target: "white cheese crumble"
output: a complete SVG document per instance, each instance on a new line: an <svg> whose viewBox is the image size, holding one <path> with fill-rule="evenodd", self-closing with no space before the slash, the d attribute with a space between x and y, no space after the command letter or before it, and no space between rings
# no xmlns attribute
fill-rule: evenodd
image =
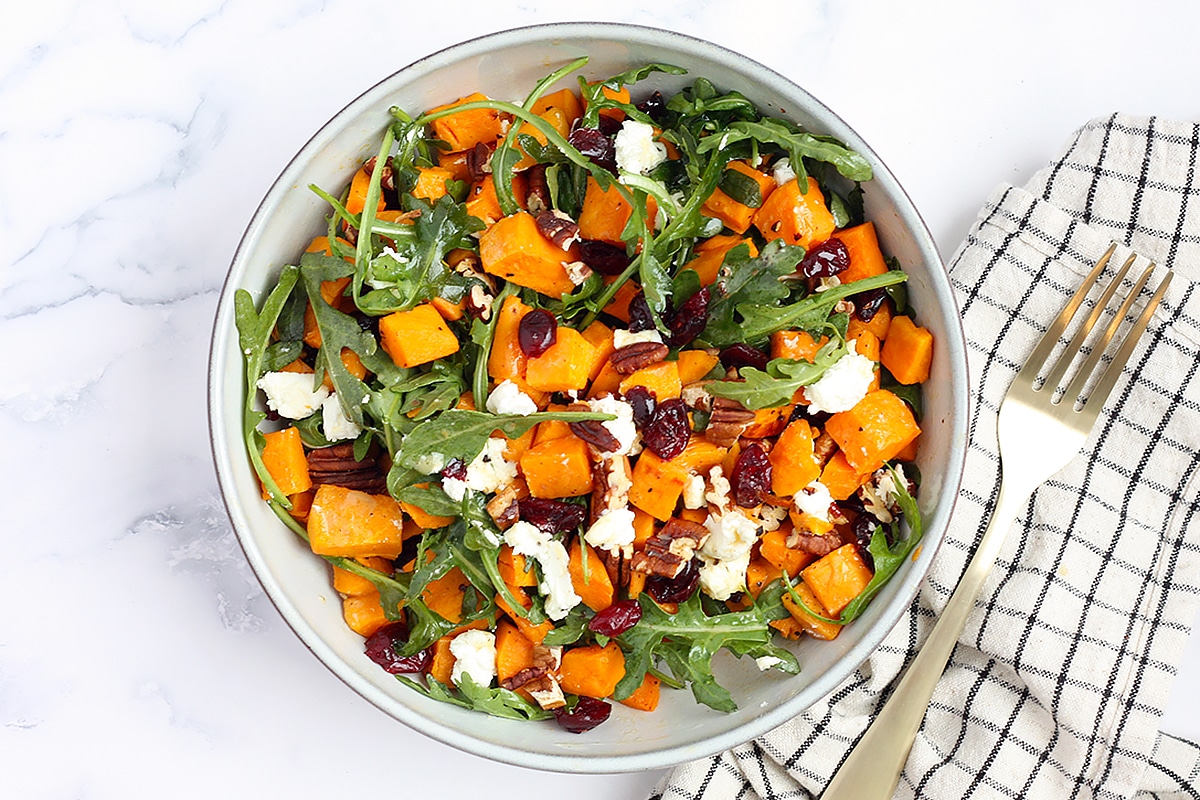
<svg viewBox="0 0 1200 800"><path fill-rule="evenodd" d="M541 568L541 578L538 588L544 597L546 615L553 620L560 620L582 600L574 590L569 571L569 557L565 546L537 527L525 521L518 521L505 531L504 540L517 554L537 560Z"/></svg>
<svg viewBox="0 0 1200 800"><path fill-rule="evenodd" d="M755 661L756 665L760 671L766 671L784 662L780 657L766 655L756 658Z"/></svg>
<svg viewBox="0 0 1200 800"><path fill-rule="evenodd" d="M700 509L706 507L706 496L705 498L706 487L704 479L701 475L695 474L690 474L687 478L683 488L682 496L685 509Z"/></svg>
<svg viewBox="0 0 1200 800"><path fill-rule="evenodd" d="M790 162L790 158L784 157L775 162L772 172L772 176L777 186L782 186L797 178L797 176Z"/></svg>
<svg viewBox="0 0 1200 800"><path fill-rule="evenodd" d="M461 683L464 674L470 675L471 679L480 687L488 688L497 674L495 635L489 631L473 629L460 633L451 640L449 649L455 660L451 674L451 681L456 684Z"/></svg>
<svg viewBox="0 0 1200 800"><path fill-rule="evenodd" d="M361 427L346 416L340 401L336 394L330 394L322 403L322 428L325 438L332 442L356 438L362 431Z"/></svg>
<svg viewBox="0 0 1200 800"><path fill-rule="evenodd" d="M657 329L651 329L635 332L619 328L613 330L613 345L615 350L632 344L644 342L662 343L663 341L661 334Z"/></svg>
<svg viewBox="0 0 1200 800"><path fill-rule="evenodd" d="M534 413L538 410L536 402L522 391L516 383L509 379L505 379L492 390L488 397L486 404L487 410L495 414L524 416Z"/></svg>
<svg viewBox="0 0 1200 800"><path fill-rule="evenodd" d="M745 579L751 553L747 550L741 557L734 559L712 561L706 558L699 571L700 590L714 599L721 601L727 600L734 594L744 589L746 585Z"/></svg>
<svg viewBox="0 0 1200 800"><path fill-rule="evenodd" d="M636 120L626 119L615 137L615 154L618 168L631 173L644 174L667 159L667 149L663 143L655 141L655 132L653 126Z"/></svg>
<svg viewBox="0 0 1200 800"><path fill-rule="evenodd" d="M453 500L460 503L467 488L482 493L494 493L505 487L517 478L518 472L516 464L507 460L504 456L506 440L494 437L487 440L483 450L467 467L465 480L447 476L442 479L442 490Z"/></svg>
<svg viewBox="0 0 1200 800"><path fill-rule="evenodd" d="M826 522L830 521L830 506L834 502L828 487L818 480L811 483L799 492L794 495L793 501L798 510L811 516Z"/></svg>
<svg viewBox="0 0 1200 800"><path fill-rule="evenodd" d="M874 377L876 365L871 359L856 352L853 340L851 339L849 351L837 360L818 381L805 387L805 395L809 402L808 411L813 412L837 413L854 407L866 394Z"/></svg>
<svg viewBox="0 0 1200 800"><path fill-rule="evenodd" d="M638 433L633 420L633 410L630 404L610 394L606 394L601 397L587 401L590 410L594 412L613 415L615 419L607 420L602 423L618 442L618 449L611 452L605 451L605 455L626 455L630 454L638 438Z"/></svg>
<svg viewBox="0 0 1200 800"><path fill-rule="evenodd" d="M758 507L758 511L759 525L763 532L776 531L788 516L788 511L786 507L775 506L764 503Z"/></svg>
<svg viewBox="0 0 1200 800"><path fill-rule="evenodd" d="M329 390L322 385L318 385L314 389L314 376L310 373L284 372L267 372L258 381L256 385L264 392L269 407L283 417L294 419L302 419L308 417L319 407L329 395Z"/></svg>
<svg viewBox="0 0 1200 800"><path fill-rule="evenodd" d="M602 514L588 529L584 536L585 541L593 547L606 550L613 551L632 545L635 535L633 524L635 516L631 509L626 507L609 510Z"/></svg>
<svg viewBox="0 0 1200 800"><path fill-rule="evenodd" d="M720 515L710 514L703 524L710 533L699 550L702 555L721 560L737 559L749 554L750 550L758 538L759 526L757 522L747 516L739 509L732 509Z"/></svg>

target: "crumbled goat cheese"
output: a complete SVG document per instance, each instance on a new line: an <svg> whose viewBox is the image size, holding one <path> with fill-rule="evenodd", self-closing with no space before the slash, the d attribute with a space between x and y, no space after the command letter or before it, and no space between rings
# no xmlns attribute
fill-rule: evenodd
<svg viewBox="0 0 1200 800"><path fill-rule="evenodd" d="M545 612L551 620L562 620L573 607L580 603L581 599L574 590L569 571L569 556L563 544L532 524L519 520L505 531L504 540L517 554L538 560L542 577L538 587L545 599Z"/></svg>
<svg viewBox="0 0 1200 800"><path fill-rule="evenodd" d="M629 493L633 485L628 459L620 456L605 459L600 463L605 472L605 478L607 490L604 497L604 508L599 512L628 508Z"/></svg>
<svg viewBox="0 0 1200 800"><path fill-rule="evenodd" d="M508 443L504 438L492 437L486 441L483 451L467 466L466 484L468 488L484 493L492 493L500 490L517 478L518 472L516 464L507 460L504 455Z"/></svg>
<svg viewBox="0 0 1200 800"><path fill-rule="evenodd" d="M487 410L495 414L514 415L519 415L523 416L535 413L538 409L536 402L522 391L515 382L509 379L505 379L492 390L488 397L486 404Z"/></svg>
<svg viewBox="0 0 1200 800"><path fill-rule="evenodd" d="M712 561L705 559L699 570L700 589L711 598L721 601L727 600L734 594L743 590L746 586L746 575L751 553L747 550L741 557L734 559Z"/></svg>
<svg viewBox="0 0 1200 800"><path fill-rule="evenodd" d="M618 168L631 173L644 174L667 159L667 149L663 143L655 141L655 132L653 126L636 120L626 119L615 137L615 154Z"/></svg>
<svg viewBox="0 0 1200 800"><path fill-rule="evenodd" d="M814 481L803 489L795 494L793 500L796 507L799 511L826 522L830 521L830 509L833 499L827 486L819 481Z"/></svg>
<svg viewBox="0 0 1200 800"><path fill-rule="evenodd" d="M709 491L704 495L707 502L718 508L724 508L730 504L729 494L731 486L720 465L714 465L709 472Z"/></svg>
<svg viewBox="0 0 1200 800"><path fill-rule="evenodd" d="M350 420L345 414L340 401L336 394L330 394L322 403L322 428L325 438L332 442L356 438L361 433L362 429L359 425Z"/></svg>
<svg viewBox="0 0 1200 800"><path fill-rule="evenodd" d="M785 507L775 506L764 503L758 507L758 513L759 525L763 532L770 532L778 529L782 523L788 516L788 509Z"/></svg>
<svg viewBox="0 0 1200 800"><path fill-rule="evenodd" d="M465 494L467 487L467 483L463 480L456 478L446 476L442 478L442 486L443 492L455 502L461 502Z"/></svg>
<svg viewBox="0 0 1200 800"><path fill-rule="evenodd" d="M714 559L727 560L740 558L743 554L747 554L758 539L759 527L756 521L748 517L739 509L731 509L720 515L710 514L703 524L709 533L699 551L703 555Z"/></svg>
<svg viewBox="0 0 1200 800"><path fill-rule="evenodd" d="M777 186L781 186L795 179L797 176L791 164L789 158L785 157L775 162L772 172L772 176Z"/></svg>
<svg viewBox="0 0 1200 800"><path fill-rule="evenodd" d="M899 493L895 478L890 469L882 468L873 474L873 482L867 482L860 489L860 496L864 503L865 510L873 515L882 523L891 523L894 518L893 510L898 504ZM902 465L896 464L896 474L902 482L907 480L903 473Z"/></svg>
<svg viewBox="0 0 1200 800"><path fill-rule="evenodd" d="M421 455L416 461L414 465L415 469L423 474L429 475L440 472L444 468L446 461L444 454L436 452L432 452Z"/></svg>
<svg viewBox="0 0 1200 800"><path fill-rule="evenodd" d="M469 675L478 686L487 688L497 676L495 635L489 631L474 629L461 632L450 641L449 649L455 660L450 679L456 684L461 683L464 674Z"/></svg>
<svg viewBox="0 0 1200 800"><path fill-rule="evenodd" d="M265 393L268 407L283 417L291 419L302 419L308 417L319 407L329 395L329 390L322 385L318 385L314 389L314 376L309 373L279 372L266 372L255 385Z"/></svg>
<svg viewBox="0 0 1200 800"><path fill-rule="evenodd" d="M756 665L760 671L766 671L784 662L780 657L769 656L762 656L755 659Z"/></svg>
<svg viewBox="0 0 1200 800"><path fill-rule="evenodd" d="M691 473L688 477L684 485L682 495L685 509L700 509L706 507L706 499L705 497L706 487L704 479L701 475Z"/></svg>
<svg viewBox="0 0 1200 800"><path fill-rule="evenodd" d="M635 535L633 524L635 516L633 510L627 507L606 511L589 527L584 537L586 542L593 547L612 551L631 545L634 541Z"/></svg>
<svg viewBox="0 0 1200 800"><path fill-rule="evenodd" d="M819 380L805 388L805 396L809 401L808 412L813 413L820 412L835 413L848 410L858 403L866 394L874 377L876 365L871 359L855 352L853 339L850 343L850 350L834 363Z"/></svg>
<svg viewBox="0 0 1200 800"><path fill-rule="evenodd" d="M638 433L633 420L633 410L630 404L609 394L590 400L586 403L593 412L613 415L616 419L603 421L603 425L617 440L619 444L618 449L609 454L606 450L605 455L626 455L630 454L638 438Z"/></svg>
<svg viewBox="0 0 1200 800"><path fill-rule="evenodd" d="M662 343L663 341L661 334L657 329L651 329L635 332L624 329L613 329L613 346L615 350L636 343L645 342Z"/></svg>

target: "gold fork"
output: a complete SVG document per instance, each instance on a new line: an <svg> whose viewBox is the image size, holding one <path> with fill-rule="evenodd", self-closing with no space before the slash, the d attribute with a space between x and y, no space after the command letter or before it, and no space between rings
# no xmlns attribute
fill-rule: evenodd
<svg viewBox="0 0 1200 800"><path fill-rule="evenodd" d="M999 551L1007 531L1038 486L1069 463L1079 451L1173 277L1169 270L1107 364L1100 361L1156 267L1153 263L1146 268L1061 394L1056 390L1137 257L1131 254L1054 364L1047 360L1115 251L1115 243L1103 255L1047 331L1011 384L999 408L998 435L1002 475L998 499L988 526L960 582L925 643L896 686L888 702L847 757L823 793L820 800L884 800L892 797L934 690ZM1081 399L1081 394L1095 374L1094 387ZM1047 366L1049 371L1044 382L1037 379Z"/></svg>

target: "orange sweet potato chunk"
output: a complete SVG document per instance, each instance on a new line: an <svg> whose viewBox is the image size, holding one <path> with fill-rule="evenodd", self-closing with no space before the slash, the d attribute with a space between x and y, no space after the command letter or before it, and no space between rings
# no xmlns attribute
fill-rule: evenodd
<svg viewBox="0 0 1200 800"><path fill-rule="evenodd" d="M633 207L629 204L614 185L603 190L595 179L588 176L584 202L578 218L579 233L582 238L602 241L621 247L625 245L621 235L632 213ZM656 204L652 197L647 197L646 204L647 219L652 227L657 208Z"/></svg>
<svg viewBox="0 0 1200 800"><path fill-rule="evenodd" d="M835 617L856 597L864 590L872 577L872 571L863 561L855 544L851 543L843 546L822 557L805 568L801 574L803 581L830 616Z"/></svg>
<svg viewBox="0 0 1200 800"><path fill-rule="evenodd" d="M619 646L614 642L610 642L603 647L592 645L572 648L563 653L560 670L562 687L565 692L597 698L604 698L611 695L617 684L624 677L625 667L624 656Z"/></svg>
<svg viewBox="0 0 1200 800"><path fill-rule="evenodd" d="M759 547L762 558L771 564L774 569L774 575L778 576L781 571L786 573L790 578L794 578L803 569L813 561L813 555L787 546L786 541L790 531L780 528L773 531L764 533L760 539Z"/></svg>
<svg viewBox="0 0 1200 800"><path fill-rule="evenodd" d="M797 635L801 632L806 632L818 639L829 640L836 638L843 626L823 620L806 610L805 606L821 616L833 618L832 613L823 607L807 584L801 581L794 587L796 592L804 602L804 606L799 605L786 592L782 597L783 604L790 614L790 619L794 624Z"/></svg>
<svg viewBox="0 0 1200 800"><path fill-rule="evenodd" d="M577 253L564 251L544 237L538 229L535 218L526 212L519 211L497 221L482 233L479 241L481 263L486 272L556 299L576 288L563 266L567 262L577 260Z"/></svg>
<svg viewBox="0 0 1200 800"><path fill-rule="evenodd" d="M670 398L676 398L681 395L682 387L678 361L662 361L635 371L622 379L619 384L620 392L625 395L632 386L642 386L654 392L656 399L660 402Z"/></svg>
<svg viewBox="0 0 1200 800"><path fill-rule="evenodd" d="M307 463L299 430L294 427L288 427L280 430L264 434L265 442L262 453L263 463L271 477L284 495L292 495L307 491L312 485ZM263 493L266 498L267 493L264 485Z"/></svg>
<svg viewBox="0 0 1200 800"><path fill-rule="evenodd" d="M839 275L841 282L846 283L881 274L889 270L880 248L873 222L868 222L838 231L834 236L846 245L850 258L850 266Z"/></svg>
<svg viewBox="0 0 1200 800"><path fill-rule="evenodd" d="M771 476L773 493L782 497L791 497L820 477L821 467L814 454L814 431L807 421L801 419L790 422L779 436L769 454L769 460L772 466Z"/></svg>
<svg viewBox="0 0 1200 800"><path fill-rule="evenodd" d="M533 665L533 654L534 644L519 630L515 624L507 620L501 620L496 626L496 656L497 678L501 683Z"/></svg>
<svg viewBox="0 0 1200 800"><path fill-rule="evenodd" d="M650 673L646 673L640 686L628 697L620 701L624 705L641 711L653 711L658 707L661 691L661 682L658 677Z"/></svg>
<svg viewBox="0 0 1200 800"><path fill-rule="evenodd" d="M534 389L549 392L561 392L578 391L587 387L595 359L595 348L578 330L561 324L557 330L556 342L539 356L528 359L526 366L526 382Z"/></svg>
<svg viewBox="0 0 1200 800"><path fill-rule="evenodd" d="M532 497L555 499L591 493L593 487L592 468L586 443L573 434L534 445L520 458L519 465Z"/></svg>
<svg viewBox="0 0 1200 800"><path fill-rule="evenodd" d="M472 109L458 112L440 118L431 124L434 135L448 144L451 151L460 151L469 149L481 142L487 144L493 142L503 134L503 123L499 112L492 109ZM455 107L470 102L486 100L486 95L476 92L451 103L430 109L428 113L436 112Z"/></svg>
<svg viewBox="0 0 1200 800"><path fill-rule="evenodd" d="M658 520L663 521L671 519L688 477L687 471L674 461L664 461L650 451L643 451L639 456L632 472L629 499L631 505Z"/></svg>
<svg viewBox="0 0 1200 800"><path fill-rule="evenodd" d="M390 495L376 495L323 483L317 488L309 514L307 529L312 551L318 555L354 557L363 556L379 556L394 559L400 554L403 544L403 514L397 502Z"/></svg>
<svg viewBox="0 0 1200 800"><path fill-rule="evenodd" d="M729 229L739 234L746 233L759 207L748 206L734 199L717 187L702 205L701 210L705 215L718 219ZM761 197L765 201L776 187L774 179L769 175L740 160L729 162L727 169L735 171L750 178L758 185Z"/></svg>
<svg viewBox="0 0 1200 800"><path fill-rule="evenodd" d="M801 193L798 179L794 179L774 190L754 215L753 224L767 240L783 239L786 243L806 247L829 238L835 228L833 216L826 206L824 197L816 181L809 177L807 192Z"/></svg>
<svg viewBox="0 0 1200 800"><path fill-rule="evenodd" d="M595 612L600 612L612 605L615 595L615 591L609 575L598 555L591 546L581 542L580 537L576 537L572 542L569 553L569 571L574 589L585 605Z"/></svg>
<svg viewBox="0 0 1200 800"><path fill-rule="evenodd" d="M933 346L933 337L931 332L925 328L916 325L908 316L901 315L893 318L880 354L880 361L901 384L918 384L926 381L930 374Z"/></svg>
<svg viewBox="0 0 1200 800"><path fill-rule="evenodd" d="M379 325L381 345L397 365L404 368L420 365L456 353L459 348L458 338L449 328L441 315L433 305L425 303L406 311L395 312L380 318Z"/></svg>
<svg viewBox="0 0 1200 800"><path fill-rule="evenodd" d="M851 409L833 414L825 423L825 430L835 441L849 464L860 474L872 472L894 457L921 432L908 405L887 389L879 389L870 392Z"/></svg>

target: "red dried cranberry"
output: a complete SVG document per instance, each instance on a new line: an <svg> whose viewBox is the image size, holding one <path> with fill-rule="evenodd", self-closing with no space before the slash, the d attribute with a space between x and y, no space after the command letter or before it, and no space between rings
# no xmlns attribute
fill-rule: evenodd
<svg viewBox="0 0 1200 800"><path fill-rule="evenodd" d="M739 453L730 476L730 484L734 500L740 506L749 508L759 505L763 495L771 491L771 464L761 442L752 442Z"/></svg>
<svg viewBox="0 0 1200 800"><path fill-rule="evenodd" d="M645 587L648 593L659 603L684 602L693 594L699 585L700 575L698 559L693 558L687 562L682 570L673 578L655 575L646 578Z"/></svg>
<svg viewBox="0 0 1200 800"><path fill-rule="evenodd" d="M519 518L533 525L549 535L556 535L576 530L584 521L588 512L583 506L558 500L531 497L518 502Z"/></svg>
<svg viewBox="0 0 1200 800"><path fill-rule="evenodd" d="M581 261L597 273L607 276L617 276L629 266L631 259L624 247L619 247L610 243L596 240L580 239L576 243Z"/></svg>
<svg viewBox="0 0 1200 800"><path fill-rule="evenodd" d="M569 710L565 707L554 709L555 718L560 727L569 732L578 734L593 729L607 720L611 712L611 705L603 700L586 696L580 696L577 703L573 709Z"/></svg>
<svg viewBox="0 0 1200 800"><path fill-rule="evenodd" d="M642 432L643 442L646 448L664 460L673 459L682 453L688 442L691 430L686 402L679 398L670 398L657 405L649 422Z"/></svg>
<svg viewBox="0 0 1200 800"><path fill-rule="evenodd" d="M446 478L451 478L462 481L467 480L467 468L465 463L461 459L453 458L446 463L441 471L441 475Z"/></svg>
<svg viewBox="0 0 1200 800"><path fill-rule="evenodd" d="M710 292L708 287L703 287L682 304L671 314L667 324L670 334L666 342L674 347L681 348L692 342L706 328L708 317L708 307L710 300Z"/></svg>
<svg viewBox="0 0 1200 800"><path fill-rule="evenodd" d="M633 421L637 430L643 430L651 420L656 407L656 395L654 391L640 385L634 385L624 393L625 400L632 406Z"/></svg>
<svg viewBox="0 0 1200 800"><path fill-rule="evenodd" d="M884 288L879 288L851 296L855 306L855 316L864 322L870 322L882 307L888 296Z"/></svg>
<svg viewBox="0 0 1200 800"><path fill-rule="evenodd" d="M722 365L727 369L740 368L750 366L764 371L769 360L767 354L760 350L744 343L736 343L725 348L721 351L720 358Z"/></svg>
<svg viewBox="0 0 1200 800"><path fill-rule="evenodd" d="M640 605L637 600L621 600L614 603L598 613L588 624L588 629L595 633L610 637L616 637L633 627L641 619L642 613Z"/></svg>
<svg viewBox="0 0 1200 800"><path fill-rule="evenodd" d="M622 129L623 121L614 116L606 115L601 115L598 119L598 127L600 132L611 138L613 137Z"/></svg>
<svg viewBox="0 0 1200 800"><path fill-rule="evenodd" d="M830 238L825 241L815 245L808 250L797 268L797 274L807 279L815 279L831 277L845 271L850 265L850 257L849 250L841 240L834 238Z"/></svg>
<svg viewBox="0 0 1200 800"><path fill-rule="evenodd" d="M583 155L598 166L616 174L615 144L601 129L580 127L571 131L567 141Z"/></svg>
<svg viewBox="0 0 1200 800"><path fill-rule="evenodd" d="M404 622L394 622L384 626L366 639L365 648L366 655L390 674L416 673L425 671L432 660L432 648L427 648L414 655L403 657L397 656L397 648L402 647L407 641L409 632Z"/></svg>
<svg viewBox="0 0 1200 800"><path fill-rule="evenodd" d="M630 316L629 327L630 332L637 332L656 329L654 318L643 292L638 292L632 299L629 305L628 310Z"/></svg>
<svg viewBox="0 0 1200 800"><path fill-rule="evenodd" d="M636 108L649 116L656 121L661 121L665 115L667 110L665 98L660 91L655 90L651 95L642 101L636 104Z"/></svg>
<svg viewBox="0 0 1200 800"><path fill-rule="evenodd" d="M528 358L535 358L543 354L557 342L557 321L553 314L543 309L534 309L523 316L519 322L518 331L518 342L521 350Z"/></svg>

